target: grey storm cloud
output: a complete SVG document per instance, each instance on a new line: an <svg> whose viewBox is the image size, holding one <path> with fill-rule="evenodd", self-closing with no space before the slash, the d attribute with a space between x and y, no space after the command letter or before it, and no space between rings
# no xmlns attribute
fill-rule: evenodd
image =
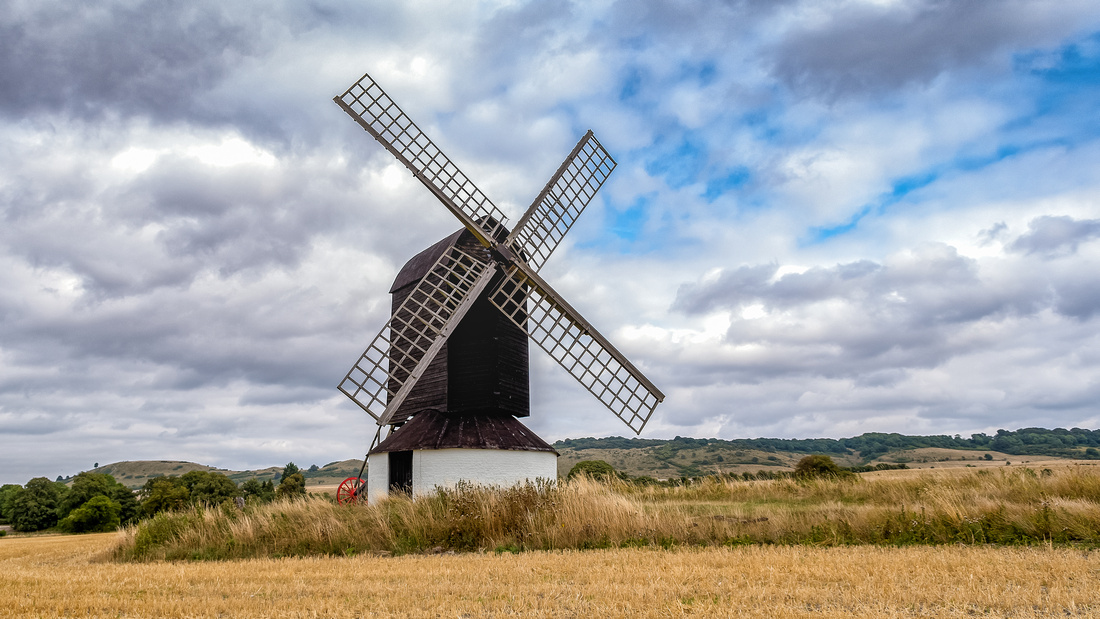
<svg viewBox="0 0 1100 619"><path fill-rule="evenodd" d="M987 63L994 54L1025 41L1030 45L1048 44L1054 34L1081 23L1086 14L1095 18L1098 11L1094 3L1076 2L1052 4L1028 2L1023 0L914 0L894 3L853 3L834 7L822 23L794 29L773 49L775 75L798 91L838 98L850 95L893 90L912 83L925 84L947 71Z"/></svg>
<svg viewBox="0 0 1100 619"><path fill-rule="evenodd" d="M1054 216L1046 215L1033 220L1028 224L1029 231L1015 239L1008 247L1009 251L1050 256L1076 253L1079 245L1100 237L1100 219L1076 220L1068 216Z"/></svg>
<svg viewBox="0 0 1100 619"><path fill-rule="evenodd" d="M141 114L167 121L189 117L196 111L194 97L217 84L244 57L255 52L261 43L246 19L230 14L227 4L175 3L80 3L63 5L32 2L9 5L0 19L0 110L10 118L40 112L61 112L79 118L101 118L109 109L126 115Z"/></svg>

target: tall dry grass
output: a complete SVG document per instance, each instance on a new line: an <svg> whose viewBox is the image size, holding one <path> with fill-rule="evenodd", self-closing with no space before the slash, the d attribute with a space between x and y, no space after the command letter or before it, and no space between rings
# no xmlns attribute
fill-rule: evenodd
<svg viewBox="0 0 1100 619"><path fill-rule="evenodd" d="M339 506L320 498L250 507L242 512L228 506L162 514L126 531L112 556L115 560L218 559L370 553L412 553L439 550L540 550L651 546L773 544L845 545L850 544L1077 544L1089 546L1100 544L1100 472L1090 466L1038 472L1023 468L917 474L862 480L798 480L742 481L709 479L693 485L670 488L576 479L557 486L529 485L506 489L466 486L416 499L397 497L373 505Z"/></svg>

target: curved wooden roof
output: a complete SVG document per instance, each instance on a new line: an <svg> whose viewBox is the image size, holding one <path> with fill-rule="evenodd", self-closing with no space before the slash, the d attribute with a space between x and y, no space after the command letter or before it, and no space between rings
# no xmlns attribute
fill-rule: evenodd
<svg viewBox="0 0 1100 619"><path fill-rule="evenodd" d="M419 413L370 451L370 454L399 451L458 448L537 451L558 452L511 415L465 414L444 413L429 409Z"/></svg>

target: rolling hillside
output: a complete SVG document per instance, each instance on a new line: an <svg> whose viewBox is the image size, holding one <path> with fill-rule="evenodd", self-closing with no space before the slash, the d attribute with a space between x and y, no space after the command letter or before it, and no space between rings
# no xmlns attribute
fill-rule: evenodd
<svg viewBox="0 0 1100 619"><path fill-rule="evenodd" d="M213 467L191 462L162 460L147 460L145 461L126 461L109 464L95 468L90 472L110 474L119 482L133 489L141 488L148 479L159 476L181 475L194 470L218 472L226 475L237 484L253 478L276 481L284 466L275 466L262 469L238 471ZM310 471L311 466L302 466L301 471L306 479L307 488L313 486L337 484L345 478L358 474L362 463L361 459L335 461Z"/></svg>
<svg viewBox="0 0 1100 619"><path fill-rule="evenodd" d="M709 474L791 470L801 457L811 454L826 454L842 466L884 463L903 463L912 468L963 466L990 466L1060 459L1100 461L1100 430L1024 428L1014 431L998 430L995 435L974 434L969 437L938 435L928 436L874 433L839 439L779 439L767 438L726 440L679 437L669 440L614 437L567 439L555 442L553 446L559 453L558 472L563 476L578 462L584 460L604 460L619 470L633 476L648 476L660 479L701 476ZM96 468L94 472L110 474L128 487L139 488L149 479L161 475L180 475L193 470L215 471L225 474L238 484L252 478L276 481L282 466L240 471L217 468L191 462L158 460L117 462ZM360 472L362 459L350 459L319 466L301 466L308 486L333 485Z"/></svg>
<svg viewBox="0 0 1100 619"><path fill-rule="evenodd" d="M913 468L929 468L939 466L972 466L1055 459L1100 460L1100 430L1023 428L1015 431L999 430L995 435L975 434L968 438L943 435L921 436L875 433L840 439L699 439L680 437L671 440L629 439L620 437L567 439L553 443L559 454L559 474L566 474L576 462L584 460L604 460L619 470L635 476L644 475L657 478L692 477L717 473L791 470L801 457L811 454L826 454L842 466L880 463L904 463Z"/></svg>

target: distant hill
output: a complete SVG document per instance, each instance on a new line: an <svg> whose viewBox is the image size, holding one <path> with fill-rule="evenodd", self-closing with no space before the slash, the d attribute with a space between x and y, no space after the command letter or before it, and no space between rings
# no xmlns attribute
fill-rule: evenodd
<svg viewBox="0 0 1100 619"><path fill-rule="evenodd" d="M986 454L995 461L1027 458L1100 460L1100 430L1023 428L1015 431L1000 430L994 435L974 434L969 438L943 435L921 436L879 433L866 433L856 437L840 439L700 439L679 437L669 440L614 437L566 439L552 444L560 454L558 472L565 475L576 462L584 460L604 460L623 472L660 478L691 477L715 473L738 472L756 472L760 470L790 470L801 457L810 454L827 454L844 467L882 462L934 466L938 462L960 464L987 462Z"/></svg>
<svg viewBox="0 0 1100 619"><path fill-rule="evenodd" d="M194 470L218 472L227 475L230 479L239 484L249 479L269 480L276 481L283 470L284 466L275 466L262 469L238 471L218 468L187 461L146 460L144 461L124 461L105 465L92 469L91 472L110 474L119 482L133 489L141 488L148 479L160 476L178 476ZM361 459L336 461L310 470L317 465L302 466L301 471L306 479L307 488L311 486L337 484L348 477L358 475L362 463Z"/></svg>
<svg viewBox="0 0 1100 619"><path fill-rule="evenodd" d="M843 466L880 463L906 463L912 466L949 466L984 465L1029 459L1100 460L1100 430L1024 428L1014 431L998 430L996 435L974 434L969 437L938 435L928 436L874 433L839 439L702 439L679 437L669 440L614 437L565 439L552 444L559 453L558 471L563 475L581 460L604 460L619 470L634 476L646 475L657 478L692 477L715 473L791 470L801 457L810 454L826 454ZM111 474L115 479L131 488L139 488L150 478L162 475L180 475L193 470L213 471L225 474L238 484L251 478L276 481L284 467L276 466L254 470L235 471L182 461L151 460L118 462L95 468L93 472ZM332 485L360 472L362 459L350 459L319 466L302 466L307 486Z"/></svg>

